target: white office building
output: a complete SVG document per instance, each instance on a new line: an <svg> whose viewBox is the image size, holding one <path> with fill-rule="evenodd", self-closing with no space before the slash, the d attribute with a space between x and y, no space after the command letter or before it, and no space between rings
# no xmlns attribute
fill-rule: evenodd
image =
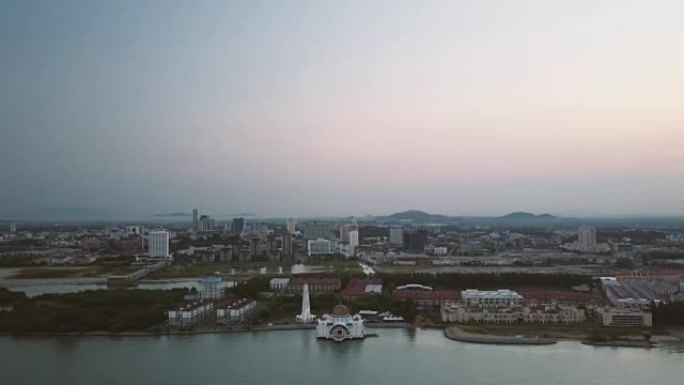
<svg viewBox="0 0 684 385"><path fill-rule="evenodd" d="M490 308L505 307L507 308L523 306L523 297L515 291L504 289L493 291L482 291L469 289L461 292L462 300L467 307L477 307Z"/></svg>
<svg viewBox="0 0 684 385"><path fill-rule="evenodd" d="M149 254L151 258L170 258L169 249L169 232L164 230L159 230L155 231L150 231L148 238L149 250Z"/></svg>
<svg viewBox="0 0 684 385"><path fill-rule="evenodd" d="M328 255L332 254L331 241L321 238L314 240L309 240L307 243L308 256L323 255Z"/></svg>

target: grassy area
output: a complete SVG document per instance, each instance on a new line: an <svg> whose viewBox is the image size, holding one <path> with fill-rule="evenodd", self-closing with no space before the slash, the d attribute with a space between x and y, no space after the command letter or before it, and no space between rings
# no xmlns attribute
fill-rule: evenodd
<svg viewBox="0 0 684 385"><path fill-rule="evenodd" d="M28 299L22 294L12 293L4 289L0 289L0 297L11 298L15 308L12 312L0 313L0 332L21 333L28 333L112 331L147 331L160 330L166 318L165 312L173 305L182 303L185 290L99 290L57 295L44 295Z"/></svg>
<svg viewBox="0 0 684 385"><path fill-rule="evenodd" d="M520 325L480 325L457 325L458 328L466 332L490 335L496 335L509 336L522 335L526 337L536 337L566 339L585 339L594 337L603 337L609 339L615 339L629 337L642 337L644 333L655 334L655 329L646 327L606 327L593 324L563 325L528 325L524 324Z"/></svg>

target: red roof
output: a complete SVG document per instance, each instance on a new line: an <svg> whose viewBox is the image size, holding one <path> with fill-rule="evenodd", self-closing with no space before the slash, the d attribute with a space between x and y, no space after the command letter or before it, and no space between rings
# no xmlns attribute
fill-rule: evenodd
<svg viewBox="0 0 684 385"><path fill-rule="evenodd" d="M461 299L460 291L437 291L415 290L410 290L406 289L404 290L397 290L393 291L392 296L393 298L401 300L428 301L457 301Z"/></svg>
<svg viewBox="0 0 684 385"><path fill-rule="evenodd" d="M382 285L383 283L382 279L377 278L369 279L361 279L353 278L343 290L342 293L343 296L356 296L373 295L378 293L369 293L365 292L366 285Z"/></svg>
<svg viewBox="0 0 684 385"><path fill-rule="evenodd" d="M293 286L302 286L303 284L307 284L310 286L341 286L341 280L338 278L301 278L293 278L290 285Z"/></svg>

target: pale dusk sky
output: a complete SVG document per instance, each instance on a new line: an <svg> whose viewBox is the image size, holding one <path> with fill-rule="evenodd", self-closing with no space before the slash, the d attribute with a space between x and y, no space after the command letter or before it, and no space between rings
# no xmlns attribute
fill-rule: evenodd
<svg viewBox="0 0 684 385"><path fill-rule="evenodd" d="M140 1L0 1L0 181L0 218L26 218L48 209L76 208L118 218L139 217L161 212L189 211L194 207L214 215L249 211L266 216L349 215L384 214L411 209L454 215L501 215L513 211L547 212L559 215L684 215L684 2L677 1Z"/></svg>

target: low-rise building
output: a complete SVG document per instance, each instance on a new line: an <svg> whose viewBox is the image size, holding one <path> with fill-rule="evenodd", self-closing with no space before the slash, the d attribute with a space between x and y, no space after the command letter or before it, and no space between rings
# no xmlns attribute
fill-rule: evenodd
<svg viewBox="0 0 684 385"><path fill-rule="evenodd" d="M523 305L523 298L521 295L514 291L506 289L501 289L494 291L482 291L469 289L461 292L461 297L466 307L472 307L495 308L500 307L505 308L518 307Z"/></svg>
<svg viewBox="0 0 684 385"><path fill-rule="evenodd" d="M196 324L207 317L213 308L213 303L200 301L178 308L168 311L168 325L176 327L188 327Z"/></svg>
<svg viewBox="0 0 684 385"><path fill-rule="evenodd" d="M269 286L271 291L279 292L281 293L286 291L288 287L290 282L290 278L272 278L269 282Z"/></svg>
<svg viewBox="0 0 684 385"><path fill-rule="evenodd" d="M405 301L412 300L417 306L424 307L437 307L447 303L459 301L461 297L459 292L455 291L440 291L416 289L397 289L392 292L392 297L397 300Z"/></svg>
<svg viewBox="0 0 684 385"><path fill-rule="evenodd" d="M528 323L553 324L570 324L580 322L584 322L586 318L584 309L573 306L562 305L504 308L495 308L467 307L462 304L453 303L441 306L442 321L446 322L467 323L497 323L501 324Z"/></svg>
<svg viewBox="0 0 684 385"><path fill-rule="evenodd" d="M286 288L287 293L302 294L304 284L307 284L311 294L321 294L339 292L341 289L341 280L338 278L293 278Z"/></svg>
<svg viewBox="0 0 684 385"><path fill-rule="evenodd" d="M243 298L242 299L218 306L216 310L216 322L221 324L245 322L255 313L257 306L257 302L252 299Z"/></svg>
<svg viewBox="0 0 684 385"><path fill-rule="evenodd" d="M644 311L639 309L630 309L610 307L600 307L592 310L594 320L601 323L604 326L651 326L653 325L651 312Z"/></svg>
<svg viewBox="0 0 684 385"><path fill-rule="evenodd" d="M353 278L347 285L342 292L343 299L352 300L363 297L382 294L383 284L383 280L378 278L366 279L361 279Z"/></svg>

